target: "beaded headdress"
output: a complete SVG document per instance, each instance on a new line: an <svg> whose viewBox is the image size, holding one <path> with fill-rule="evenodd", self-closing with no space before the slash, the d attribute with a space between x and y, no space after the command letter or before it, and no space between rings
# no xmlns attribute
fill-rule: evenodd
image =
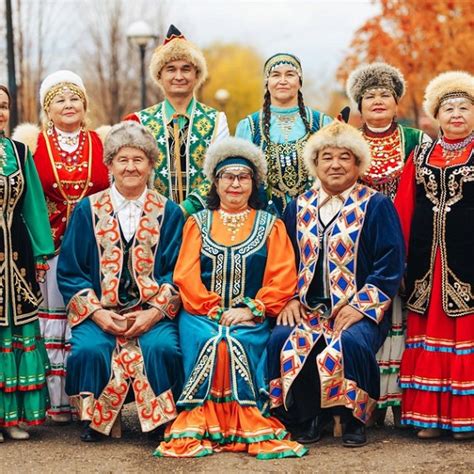
<svg viewBox="0 0 474 474"><path fill-rule="evenodd" d="M80 97L84 104L85 108L87 108L87 97L84 84L80 76L68 70L59 70L47 76L43 81L40 87L40 100L43 110L47 110L53 98L58 94L64 91L65 88L75 93Z"/></svg>
<svg viewBox="0 0 474 474"><path fill-rule="evenodd" d="M265 63L264 68L264 75L265 81L267 81L272 71L277 68L283 65L286 65L294 68L300 78L302 84L303 77L301 63L298 57L289 53L277 53L269 58Z"/></svg>

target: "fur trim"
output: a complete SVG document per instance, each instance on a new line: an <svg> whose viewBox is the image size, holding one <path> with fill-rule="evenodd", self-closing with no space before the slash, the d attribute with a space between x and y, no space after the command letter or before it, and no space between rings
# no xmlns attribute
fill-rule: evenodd
<svg viewBox="0 0 474 474"><path fill-rule="evenodd" d="M49 75L45 78L41 84L40 89L40 102L43 109L44 107L44 102L47 92L53 87L58 84L65 82L73 84L80 88L83 92L87 102L87 96L84 84L80 76L73 72L68 70L59 70Z"/></svg>
<svg viewBox="0 0 474 474"><path fill-rule="evenodd" d="M401 99L405 92L405 82L404 77L400 70L388 64L381 62L376 62L367 65L363 65L358 67L350 74L346 83L346 92L349 98L358 106L364 93L367 89L380 87L389 89L394 93L397 101Z"/></svg>
<svg viewBox="0 0 474 474"><path fill-rule="evenodd" d="M359 169L360 171L359 175L363 175L370 166L371 158L371 154L369 146L363 137L362 133L351 125L337 121L334 121L321 129L310 137L305 146L303 154L305 165L308 171L313 177L317 177L316 166L315 162L320 151L329 146L349 149L360 161Z"/></svg>
<svg viewBox="0 0 474 474"><path fill-rule="evenodd" d="M158 46L154 52L150 63L149 70L151 77L156 84L161 88L161 71L166 64L172 61L179 60L184 60L194 65L197 70L197 77L196 90L202 85L206 79L208 74L206 60L201 50L195 45L189 41L183 38L176 38L163 45Z"/></svg>
<svg viewBox="0 0 474 474"><path fill-rule="evenodd" d="M144 126L134 121L123 121L111 127L104 141L104 156L103 158L104 164L108 166L119 151L124 147L130 147L143 151L154 167L158 160L159 154L154 137Z"/></svg>
<svg viewBox="0 0 474 474"><path fill-rule="evenodd" d="M105 143L105 139L112 127L111 125L103 125L95 129L95 131L99 137L103 145Z"/></svg>
<svg viewBox="0 0 474 474"><path fill-rule="evenodd" d="M241 138L231 136L211 145L207 151L203 166L203 170L205 175L211 183L215 177L214 171L218 163L229 157L235 156L242 157L250 161L255 167L257 174L257 181L261 183L265 181L267 170L267 164L262 150L250 142Z"/></svg>
<svg viewBox="0 0 474 474"><path fill-rule="evenodd" d="M12 139L23 143L27 145L32 154L34 154L37 148L38 140L39 135L41 131L39 127L35 124L31 123L24 123L17 126L13 132L11 137Z"/></svg>
<svg viewBox="0 0 474 474"><path fill-rule="evenodd" d="M425 111L432 119L436 120L439 108L443 98L448 94L464 93L468 95L474 103L474 76L464 71L449 71L436 76L426 87L423 106Z"/></svg>

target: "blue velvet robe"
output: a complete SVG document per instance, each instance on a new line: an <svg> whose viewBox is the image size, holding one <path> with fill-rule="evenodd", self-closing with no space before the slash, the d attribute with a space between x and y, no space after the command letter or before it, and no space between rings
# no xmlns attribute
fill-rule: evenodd
<svg viewBox="0 0 474 474"><path fill-rule="evenodd" d="M321 392L314 394L313 400L323 408L334 406L344 406L351 409L355 417L365 422L379 396L379 371L375 356L387 334L391 319L390 302L397 293L404 269L404 244L398 217L391 200L363 185L357 184L346 200L340 212L329 226L325 248L321 249L319 234L322 225L319 220L318 191L311 189L288 206L284 219L287 230L295 250L298 273L298 297L310 313L309 320L295 327L276 326L268 345L271 402L275 407L302 396L311 397L294 392L293 385L313 349L318 344L308 363L313 364L315 355L317 369L308 376L316 379ZM333 319L327 319L346 303L365 315L363 319L342 332L339 338L332 338ZM325 303L328 309L324 317L318 309L318 303ZM324 284L328 285L328 294L321 291ZM324 263L318 259L325 255Z"/></svg>
<svg viewBox="0 0 474 474"><path fill-rule="evenodd" d="M74 210L63 241L59 258L57 274L59 288L67 305L69 323L72 327L71 352L68 361L66 392L69 396L84 397L86 393L97 399L109 381L111 374L111 355L117 343L116 337L103 331L89 316L97 309L109 308L119 312L128 308L127 302L122 301L118 294L124 266L123 251L124 247L108 190L82 200ZM154 191L148 191L144 209L130 249L133 255L130 266L139 291L139 300L132 303L145 309L151 306L159 308L168 315L138 339L143 358L146 375L155 394L161 394L171 389L176 400L180 396L183 380L181 353L179 346L177 322L172 319L179 308L179 296L172 279L174 268L180 248L184 221L183 214L179 206Z"/></svg>

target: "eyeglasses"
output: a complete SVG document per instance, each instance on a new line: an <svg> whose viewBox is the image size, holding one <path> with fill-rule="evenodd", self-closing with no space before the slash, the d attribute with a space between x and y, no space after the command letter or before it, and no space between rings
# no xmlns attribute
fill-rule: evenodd
<svg viewBox="0 0 474 474"><path fill-rule="evenodd" d="M247 173L235 174L228 172L223 172L217 177L226 184L233 184L236 178L240 184L248 184L250 183L252 179L252 175L251 173Z"/></svg>

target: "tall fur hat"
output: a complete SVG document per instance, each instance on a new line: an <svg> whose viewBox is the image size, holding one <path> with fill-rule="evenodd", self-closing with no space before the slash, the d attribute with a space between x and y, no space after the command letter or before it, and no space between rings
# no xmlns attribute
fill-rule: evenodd
<svg viewBox="0 0 474 474"><path fill-rule="evenodd" d="M204 174L211 183L215 177L215 172L218 164L228 158L242 158L249 161L255 168L258 182L261 183L265 181L267 170L267 163L261 149L250 142L241 138L235 137L228 137L218 142L213 144L208 148L204 162L203 167Z"/></svg>
<svg viewBox="0 0 474 474"><path fill-rule="evenodd" d="M336 120L322 128L310 137L305 146L303 154L304 161L309 173L314 177L317 177L315 160L316 162L319 152L328 147L345 148L353 152L359 162L360 175L363 175L369 167L371 162L371 154L369 146L359 130L348 124Z"/></svg>
<svg viewBox="0 0 474 474"><path fill-rule="evenodd" d="M106 136L104 144L104 164L109 165L115 156L122 148L127 147L135 148L143 151L150 161L155 165L158 159L159 152L156 145L156 142L152 134L142 125L134 121L124 121L111 127Z"/></svg>
<svg viewBox="0 0 474 474"><path fill-rule="evenodd" d="M87 96L85 87L83 82L80 76L73 72L68 70L59 70L49 75L45 78L41 84L40 89L40 102L43 110L45 106L45 99L49 91L55 86L62 83L69 83L75 85L83 93L85 100L85 106L87 109Z"/></svg>
<svg viewBox="0 0 474 474"><path fill-rule="evenodd" d="M389 90L393 93L394 97L397 102L402 98L405 92L405 82L404 77L400 70L388 64L381 62L375 62L367 65L362 65L357 68L350 74L346 83L346 92L348 96L353 102L359 106L359 111L362 97L366 90L374 88L385 88Z"/></svg>
<svg viewBox="0 0 474 474"><path fill-rule="evenodd" d="M206 79L208 74L206 60L201 50L195 45L186 39L182 33L172 24L169 29L163 44L156 48L152 56L149 68L150 74L154 82L161 88L161 72L164 66L171 61L182 60L189 62L197 69L197 79L196 89L200 87Z"/></svg>
<svg viewBox="0 0 474 474"><path fill-rule="evenodd" d="M441 103L446 99L458 97L465 97L474 103L474 76L464 71L449 71L439 75L433 79L431 81L426 88L425 93L423 106L425 111L431 118L436 119Z"/></svg>

